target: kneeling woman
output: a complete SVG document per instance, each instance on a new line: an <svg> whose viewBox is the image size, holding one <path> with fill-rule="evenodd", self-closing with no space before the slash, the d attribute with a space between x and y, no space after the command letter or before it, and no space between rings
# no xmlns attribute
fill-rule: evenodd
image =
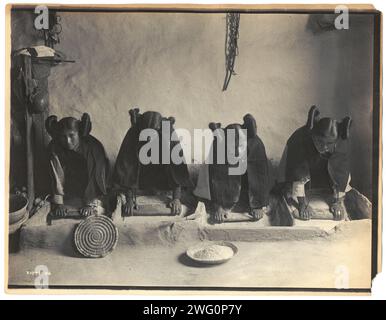
<svg viewBox="0 0 386 320"><path fill-rule="evenodd" d="M209 128L215 133L217 133L212 145L213 163L202 165L199 173L197 185L194 194L206 204L213 223L223 223L228 215L233 211L246 212L255 220L260 220L268 210L269 200L268 193L269 189L268 184L268 162L264 144L257 134L257 128L255 119L250 113L243 117L244 124L230 124L223 130L220 123L210 123ZM246 170L230 173L237 166L229 162L228 155L233 154L240 159L239 167ZM217 149L225 152L223 161L219 161ZM233 131L234 142L227 140L233 135L227 135ZM243 161L245 166L240 166ZM240 156L244 152L245 157Z"/></svg>
<svg viewBox="0 0 386 320"><path fill-rule="evenodd" d="M351 123L350 117L346 117L340 122L334 119L328 118L319 118L320 113L316 106L312 106L308 115L308 120L306 125L296 130L287 141L286 149L283 157L285 161L285 179L291 190L292 198L297 200L300 219L306 220L310 219L312 215L312 211L308 204L308 200L305 191L305 186L311 189L323 190L322 193L327 193L328 197L326 200L333 215L335 220L341 220L345 218L344 196L352 188L348 185L350 181L349 146L348 140Z"/></svg>
<svg viewBox="0 0 386 320"><path fill-rule="evenodd" d="M71 207L78 207L80 215L85 217L95 213L99 213L103 212L102 198L106 195L106 180L108 168L108 162L104 148L100 141L90 135L91 127L91 123L89 115L85 113L80 121L71 117L67 117L57 121L57 116L51 116L46 119L46 129L52 138L48 147L49 155L49 169L52 182L52 192L51 199L52 207L51 214L57 217L64 217L68 212L68 208L67 203Z"/></svg>

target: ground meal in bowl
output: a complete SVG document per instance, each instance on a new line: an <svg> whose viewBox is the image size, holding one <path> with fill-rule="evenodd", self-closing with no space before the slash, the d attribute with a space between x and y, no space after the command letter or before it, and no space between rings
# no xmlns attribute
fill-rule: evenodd
<svg viewBox="0 0 386 320"><path fill-rule="evenodd" d="M213 261L225 259L228 259L232 257L234 253L232 249L230 247L219 245L210 245L194 253L194 257L197 259L205 260L209 261Z"/></svg>

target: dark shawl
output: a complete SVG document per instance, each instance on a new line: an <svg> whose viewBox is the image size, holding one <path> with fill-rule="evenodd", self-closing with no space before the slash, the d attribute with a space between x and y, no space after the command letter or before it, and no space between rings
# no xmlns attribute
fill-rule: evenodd
<svg viewBox="0 0 386 320"><path fill-rule="evenodd" d="M90 201L102 195L106 195L107 191L106 182L108 174L108 162L104 148L100 141L90 135L81 138L79 149L76 151L67 150L63 148L53 139L48 146L49 154L51 156L55 154L58 156L60 162L64 167L68 163L69 158L75 158L71 153L76 153L84 159L87 169L87 179L84 190L84 198L86 201Z"/></svg>
<svg viewBox="0 0 386 320"><path fill-rule="evenodd" d="M311 173L313 164L317 163L321 160L321 156L316 149L312 141L311 132L307 126L303 126L294 132L288 140L287 143L287 155L285 171L286 179L287 182L292 182L301 180L307 177L312 178ZM348 182L350 170L348 154L349 144L347 139L343 139L339 137L337 142L335 151L327 160L327 173L334 187L336 187L338 192L344 192Z"/></svg>
<svg viewBox="0 0 386 320"><path fill-rule="evenodd" d="M269 180L268 177L268 162L264 145L262 141L257 135L255 121L251 115L247 115L244 119L244 123L243 128L248 129L247 152L247 171L243 176L239 175L229 175L228 169L231 166L227 164L215 164L209 165L209 172L211 199L216 203L227 209L235 205L240 200L240 194L242 190L247 190L248 194L248 205L252 208L261 208L268 205ZM248 120L252 119L253 123L252 127L246 124L246 117L250 117ZM217 153L215 144L214 142L213 151L214 158Z"/></svg>
<svg viewBox="0 0 386 320"><path fill-rule="evenodd" d="M140 170L144 170L147 165L144 165L139 162L139 136L141 128L147 128L156 126L153 122L158 121L170 121L171 135L172 135L174 131L173 124L175 119L169 118L162 118L157 112L148 112L147 114L152 113L155 115L145 119L137 110L134 120L132 113L132 126L128 131L123 141L118 154L113 175L113 183L115 188L121 190L126 190L131 188L138 189L143 183L140 179ZM168 164L151 165L165 172L165 179L156 182L156 186L162 190L172 190L179 186L186 187L192 187L188 172L187 165L183 163L176 165L172 161ZM180 148L180 145L179 141L170 141L170 154L174 147ZM164 141L164 137L161 137L160 141Z"/></svg>

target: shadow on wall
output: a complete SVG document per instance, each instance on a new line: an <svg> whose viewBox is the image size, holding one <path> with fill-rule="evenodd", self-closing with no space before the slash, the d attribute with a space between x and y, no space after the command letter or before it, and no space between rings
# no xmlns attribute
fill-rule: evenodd
<svg viewBox="0 0 386 320"><path fill-rule="evenodd" d="M315 99L321 112L322 116L331 117L339 120L349 115L352 119L352 126L350 132L350 161L352 177L351 184L370 199L372 198L372 165L373 116L372 111L373 69L373 20L371 16L349 13L349 30L336 30L334 20L337 15L327 14L310 15L306 25L306 31L313 34L318 48L314 63L319 64L320 68L318 73L314 80L314 84L317 89Z"/></svg>
<svg viewBox="0 0 386 320"><path fill-rule="evenodd" d="M334 31L335 29L334 21L337 15L331 14L313 14L315 15L310 15L308 21L307 20L306 30L312 31L311 32L315 35L320 34L327 31Z"/></svg>

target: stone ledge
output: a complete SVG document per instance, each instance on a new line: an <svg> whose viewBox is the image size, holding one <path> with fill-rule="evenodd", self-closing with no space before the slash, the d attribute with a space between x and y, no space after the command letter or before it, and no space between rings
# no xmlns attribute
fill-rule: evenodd
<svg viewBox="0 0 386 320"><path fill-rule="evenodd" d="M169 246L181 242L194 242L206 240L213 241L246 241L250 242L259 241L302 240L311 239L317 237L327 237L340 228L338 226L351 223L349 221L317 220L304 221L296 219L293 227L271 226L267 215L257 222L247 221L246 215L233 216L233 222L213 225L208 223L204 203L199 203L194 214L186 217L178 216L135 216L123 218L118 214L120 208L113 213L112 218L119 231L118 245L162 245ZM74 219L67 219L53 220L49 227L46 220L50 207L48 203L40 209L36 214L23 225L20 234L20 250L32 248L53 249L68 255L75 255L73 244L73 233L80 220Z"/></svg>
<svg viewBox="0 0 386 320"><path fill-rule="evenodd" d="M326 237L335 231L338 224L344 224L348 222L325 221L321 220L299 221L292 227L285 227L267 226L264 219L257 222L237 222L212 225L202 221L202 217L199 213L195 218L167 217L141 217L115 218L114 220L119 232L118 245L172 245L178 242L193 242L206 240L215 241L225 240L230 241L270 241L311 239L317 237ZM20 238L20 249L23 250L32 248L53 249L67 255L74 255L73 238L73 233L79 221L74 219L55 220L51 226L46 225L44 217L36 217L31 224L27 222L21 229ZM40 220L40 225L36 223Z"/></svg>

